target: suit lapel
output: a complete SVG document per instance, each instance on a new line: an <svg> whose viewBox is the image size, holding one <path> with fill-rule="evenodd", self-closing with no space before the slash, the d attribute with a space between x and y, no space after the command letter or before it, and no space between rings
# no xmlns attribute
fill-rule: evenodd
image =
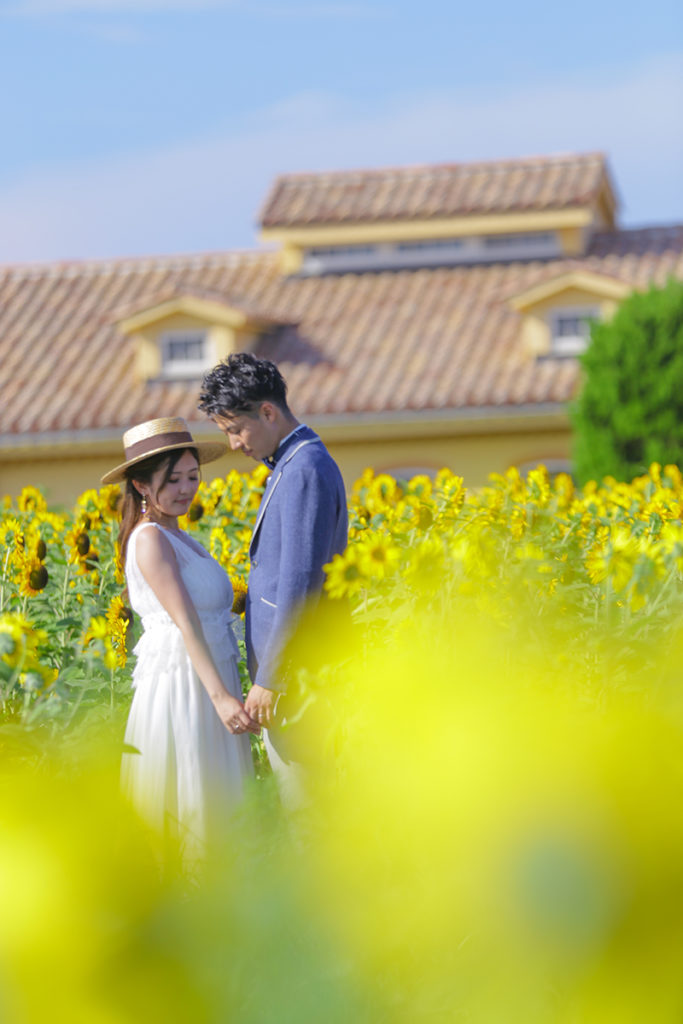
<svg viewBox="0 0 683 1024"><path fill-rule="evenodd" d="M292 448L283 458L276 468L274 475L270 479L267 492L264 496L260 504L256 522L254 527L250 544L250 553L268 505L281 478L286 465L301 448L310 443L320 443L320 438L316 436L301 441Z"/></svg>
<svg viewBox="0 0 683 1024"><path fill-rule="evenodd" d="M277 476L271 478L269 482L267 494L265 494L260 504L256 522L252 533L252 537L250 543L250 552L261 523L265 511L272 497L274 491L282 475L283 468L278 466Z"/></svg>

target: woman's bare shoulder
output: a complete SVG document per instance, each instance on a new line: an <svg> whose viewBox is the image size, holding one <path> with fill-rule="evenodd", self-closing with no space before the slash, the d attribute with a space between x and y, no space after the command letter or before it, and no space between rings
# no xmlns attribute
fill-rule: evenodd
<svg viewBox="0 0 683 1024"><path fill-rule="evenodd" d="M160 561L166 561L176 565L176 555L172 544L162 528L158 527L156 523L145 523L136 529L135 549L136 561L141 569L156 564Z"/></svg>

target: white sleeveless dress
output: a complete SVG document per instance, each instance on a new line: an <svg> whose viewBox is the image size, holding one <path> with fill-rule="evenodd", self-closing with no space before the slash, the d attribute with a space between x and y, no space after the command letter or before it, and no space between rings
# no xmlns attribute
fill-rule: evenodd
<svg viewBox="0 0 683 1024"><path fill-rule="evenodd" d="M141 753L122 755L122 788L145 819L158 830L178 837L189 855L200 854L204 843L223 829L231 812L241 799L244 781L254 773L248 734L232 735L223 725L187 654L182 635L143 577L136 560L136 541L142 529L161 529L173 547L184 584L196 608L209 647L227 691L242 701L238 668L239 650L231 628L233 593L229 578L221 566L192 537L181 537L155 524L140 524L131 534L127 548L126 575L131 606L141 618L144 632L134 651L137 661L133 675L134 694L124 739Z"/></svg>

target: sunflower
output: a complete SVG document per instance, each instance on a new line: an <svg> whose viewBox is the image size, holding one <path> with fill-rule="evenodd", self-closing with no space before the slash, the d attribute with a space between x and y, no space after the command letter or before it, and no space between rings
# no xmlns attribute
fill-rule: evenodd
<svg viewBox="0 0 683 1024"><path fill-rule="evenodd" d="M271 472L270 468L262 463L258 465L251 471L249 480L251 488L262 488Z"/></svg>
<svg viewBox="0 0 683 1024"><path fill-rule="evenodd" d="M233 591L233 598L232 611L236 614L243 614L245 609L246 604L247 584L240 576L230 574L230 579Z"/></svg>
<svg viewBox="0 0 683 1024"><path fill-rule="evenodd" d="M368 533L357 545L359 562L364 568L368 576L382 578L391 575L398 566L401 555L401 550L389 535Z"/></svg>
<svg viewBox="0 0 683 1024"><path fill-rule="evenodd" d="M20 569L24 556L25 538L21 523L15 518L10 516L0 523L0 550L4 551L3 562L5 570L9 564L14 568Z"/></svg>
<svg viewBox="0 0 683 1024"><path fill-rule="evenodd" d="M124 586L125 582L125 575L121 557L121 551L119 543L117 539L114 543L114 559L113 563L114 567L114 574L115 582L120 586Z"/></svg>
<svg viewBox="0 0 683 1024"><path fill-rule="evenodd" d="M348 547L342 555L336 554L332 561L323 567L326 573L324 588L331 598L336 599L344 597L350 597L359 592L368 582L369 578L364 568L360 563L359 546L353 545Z"/></svg>
<svg viewBox="0 0 683 1024"><path fill-rule="evenodd" d="M38 557L33 557L29 556L24 558L20 567L17 581L22 595L30 597L35 596L45 588L49 579L49 572Z"/></svg>
<svg viewBox="0 0 683 1024"><path fill-rule="evenodd" d="M617 527L613 532L611 538L611 548L609 562L609 572L615 591L619 592L627 585L633 575L634 569L641 553L641 546L638 539L625 527Z"/></svg>
<svg viewBox="0 0 683 1024"><path fill-rule="evenodd" d="M106 619L111 630L115 629L120 621L124 623L123 629L125 630L131 622L133 617L133 613L125 604L121 595L115 595L110 602L106 614Z"/></svg>
<svg viewBox="0 0 683 1024"><path fill-rule="evenodd" d="M97 504L105 519L117 519L119 515L119 511L121 498L121 490L118 484L104 485L99 492L97 500Z"/></svg>
<svg viewBox="0 0 683 1024"><path fill-rule="evenodd" d="M430 477L425 474L417 474L408 481L408 493L417 496L424 502L428 501L431 497L433 489L433 483Z"/></svg>
<svg viewBox="0 0 683 1024"><path fill-rule="evenodd" d="M99 616L91 617L88 628L83 636L82 641L83 648L87 646L93 641L99 640L102 641L108 636L108 624L105 616Z"/></svg>
<svg viewBox="0 0 683 1024"><path fill-rule="evenodd" d="M0 614L0 659L14 669L21 667L26 668L38 663L37 649L39 645L47 641L47 633L43 630L35 627L25 616L15 613Z"/></svg>
<svg viewBox="0 0 683 1024"><path fill-rule="evenodd" d="M47 512L47 504L43 495L37 488L30 486L25 486L17 499L17 505L21 512Z"/></svg>
<svg viewBox="0 0 683 1024"><path fill-rule="evenodd" d="M65 542L69 549L68 555L68 559L71 564L82 564L89 554L91 546L90 534L80 524L76 524L71 530L66 533Z"/></svg>

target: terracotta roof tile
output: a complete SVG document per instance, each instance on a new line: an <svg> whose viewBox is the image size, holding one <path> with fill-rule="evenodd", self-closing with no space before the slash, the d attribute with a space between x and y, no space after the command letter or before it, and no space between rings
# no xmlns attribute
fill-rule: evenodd
<svg viewBox="0 0 683 1024"><path fill-rule="evenodd" d="M160 415L181 415L196 422L198 382L141 382L134 377L133 340L121 334L117 322L121 310L174 293L205 293L246 309L264 311L284 325L258 342L257 353L276 360L288 381L293 409L302 417L404 410L441 411L568 401L576 385L579 373L575 359L531 359L519 343L520 316L507 301L514 294L582 266L643 288L652 280L663 283L671 273L683 279L683 227L604 233L595 237L586 260L556 260L302 278L281 276L273 253L212 255L111 263L0 269L0 434L69 430L124 429L132 422Z"/></svg>
<svg viewBox="0 0 683 1024"><path fill-rule="evenodd" d="M598 152L480 163L433 165L391 169L284 175L276 179L262 209L261 222L264 228L396 220L425 219L450 216L568 208L592 203L603 185L607 174L605 157Z"/></svg>

